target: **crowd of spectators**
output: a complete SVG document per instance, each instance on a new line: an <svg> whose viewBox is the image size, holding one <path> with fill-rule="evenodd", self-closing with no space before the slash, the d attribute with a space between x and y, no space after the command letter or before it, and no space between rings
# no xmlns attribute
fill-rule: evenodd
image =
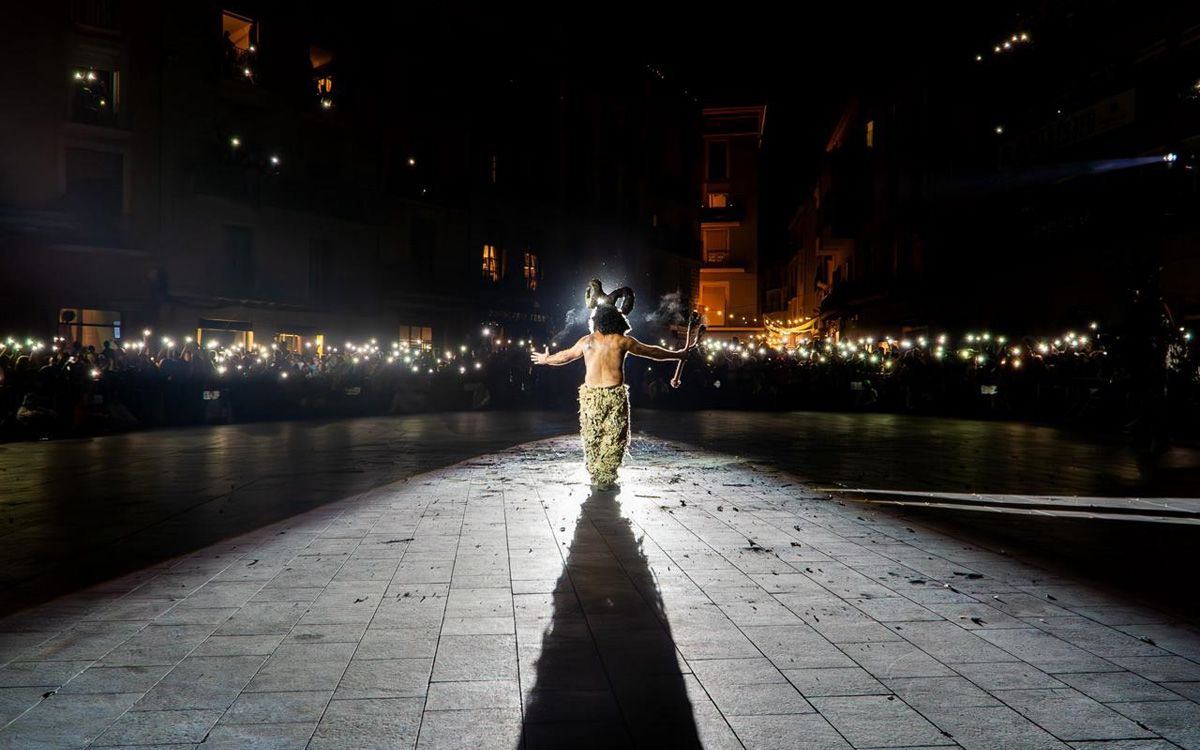
<svg viewBox="0 0 1200 750"><path fill-rule="evenodd" d="M170 339L104 342L97 348L58 338L46 343L29 339L0 341L0 438L49 437L145 427L275 419L494 408L573 408L579 377L568 368L534 368L528 360L532 342L484 337L451 349L437 351L427 345L365 343L293 350L280 346L220 347ZM822 409L884 411L1077 423L1107 429L1124 429L1147 420L1150 413L1171 419L1170 429L1194 433L1200 412L1200 382L1189 334L1181 331L1163 351L1164 402L1150 410L1145 382L1130 357L1145 355L1122 346L1120 338L1087 329L1056 337L1013 340L980 332L950 340L947 336L824 341L706 340L686 364L680 389L669 387L675 364L631 360L625 369L635 405L659 408Z"/></svg>
<svg viewBox="0 0 1200 750"><path fill-rule="evenodd" d="M466 409L513 405L524 384L513 375L530 370L527 351L503 345L436 353L428 347L396 345L388 350L373 343L292 351L278 345L255 347L205 347L187 339L180 344L167 337L160 343L105 341L98 347L56 338L49 343L10 339L0 343L0 436L34 437L103 432L143 426L181 425L269 419Z"/></svg>

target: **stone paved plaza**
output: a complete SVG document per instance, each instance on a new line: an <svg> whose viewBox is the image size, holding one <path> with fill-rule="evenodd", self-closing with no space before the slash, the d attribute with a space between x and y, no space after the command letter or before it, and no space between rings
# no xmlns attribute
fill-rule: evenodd
<svg viewBox="0 0 1200 750"><path fill-rule="evenodd" d="M0 748L490 748L1067 748L1121 750L1200 747L1200 630L1142 604L951 536L888 509L830 497L777 470L725 455L639 435L619 493L589 493L574 435L530 443L367 490L0 619Z"/></svg>

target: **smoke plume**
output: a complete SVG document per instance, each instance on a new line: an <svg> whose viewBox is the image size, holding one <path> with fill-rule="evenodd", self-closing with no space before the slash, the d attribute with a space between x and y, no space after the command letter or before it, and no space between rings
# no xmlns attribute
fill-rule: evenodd
<svg viewBox="0 0 1200 750"><path fill-rule="evenodd" d="M569 309L565 314L562 326L551 334L550 339L552 343L559 342L561 337L568 333L574 326L584 323L587 319L586 310L580 308L576 309Z"/></svg>
<svg viewBox="0 0 1200 750"><path fill-rule="evenodd" d="M680 293L676 291L662 296L655 310L645 313L643 317L644 322L664 327L675 324L683 324L686 320L686 309Z"/></svg>

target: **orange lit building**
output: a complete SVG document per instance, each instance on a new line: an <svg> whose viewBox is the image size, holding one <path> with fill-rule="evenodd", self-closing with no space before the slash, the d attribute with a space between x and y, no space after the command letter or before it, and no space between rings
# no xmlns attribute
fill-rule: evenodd
<svg viewBox="0 0 1200 750"><path fill-rule="evenodd" d="M698 288L698 306L705 315L712 334L719 336L733 336L760 331L759 250L759 163L766 113L766 106L706 107L702 113L703 156L702 160L700 226L702 244Z"/></svg>

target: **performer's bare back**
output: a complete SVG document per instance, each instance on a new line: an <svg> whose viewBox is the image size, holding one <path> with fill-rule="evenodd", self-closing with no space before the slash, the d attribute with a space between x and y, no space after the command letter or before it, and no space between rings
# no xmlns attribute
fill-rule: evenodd
<svg viewBox="0 0 1200 750"><path fill-rule="evenodd" d="M531 359L536 364L563 365L583 357L586 369L584 384L590 387L610 387L623 384L623 364L627 354L657 360L678 360L691 349L675 350L646 344L627 334L612 333L606 334L597 332L583 336L570 348L551 354L547 352L532 352Z"/></svg>
<svg viewBox="0 0 1200 750"><path fill-rule="evenodd" d="M581 358L585 361L585 383L579 388L580 432L584 448L585 466L595 490L606 491L618 488L618 470L629 447L630 388L624 384L623 364L627 354L658 360L678 360L672 387L679 387L679 370L683 360L698 344L699 337L691 339L691 321L684 348L676 350L644 344L628 334L630 326L626 315L632 310L634 295L630 288L622 287L606 295L599 280L593 279L586 290L585 301L592 311L589 321L590 334L583 336L570 348L550 354L548 346L544 352L531 351L531 361L538 365L564 365Z"/></svg>

